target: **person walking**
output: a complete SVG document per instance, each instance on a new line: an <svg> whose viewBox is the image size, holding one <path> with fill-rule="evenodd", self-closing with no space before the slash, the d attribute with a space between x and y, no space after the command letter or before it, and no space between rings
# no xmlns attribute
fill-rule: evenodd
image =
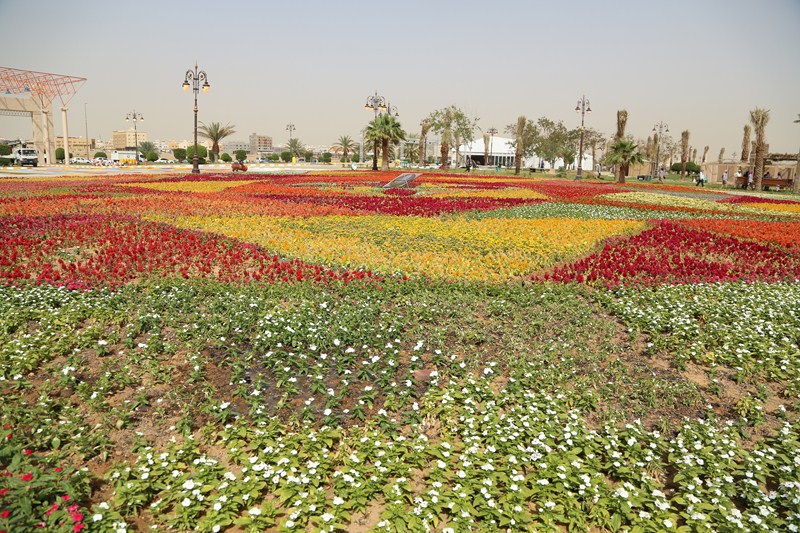
<svg viewBox="0 0 800 533"><path fill-rule="evenodd" d="M722 185L724 188L727 187L728 179L728 171L726 168L722 176Z"/></svg>

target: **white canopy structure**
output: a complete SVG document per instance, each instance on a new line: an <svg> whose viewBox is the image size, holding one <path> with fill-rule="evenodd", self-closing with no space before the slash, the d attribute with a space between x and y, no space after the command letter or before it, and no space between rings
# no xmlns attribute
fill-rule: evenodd
<svg viewBox="0 0 800 533"><path fill-rule="evenodd" d="M486 150L483 137L477 138L470 143L462 144L459 148L459 165L463 165L466 158L471 158L474 164L511 167L516 165L516 156L512 138L494 136L490 137L488 161L485 161ZM535 154L529 157L525 157L522 163L523 167L533 167L551 169L549 162L543 160ZM591 153L584 151L582 168L590 171L594 168ZM562 159L556 159L555 168L563 167L564 163ZM450 155L451 160L455 160L455 149L453 148Z"/></svg>

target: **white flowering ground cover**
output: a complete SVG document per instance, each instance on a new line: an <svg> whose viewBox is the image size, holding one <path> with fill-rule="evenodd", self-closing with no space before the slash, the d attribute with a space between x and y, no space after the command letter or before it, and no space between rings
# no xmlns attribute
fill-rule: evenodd
<svg viewBox="0 0 800 533"><path fill-rule="evenodd" d="M348 285L324 288L303 284L260 287L180 281L82 293L43 285L0 288L0 365L4 399L1 459L7 471L0 506L29 505L29 519L5 526L8 531L41 523L50 531L286 531L734 531L795 531L800 523L800 430L796 415L800 291L797 284L716 284L590 292L582 287L545 284L497 286L390 282L378 287ZM702 365L709 379L697 380L679 367Z"/></svg>

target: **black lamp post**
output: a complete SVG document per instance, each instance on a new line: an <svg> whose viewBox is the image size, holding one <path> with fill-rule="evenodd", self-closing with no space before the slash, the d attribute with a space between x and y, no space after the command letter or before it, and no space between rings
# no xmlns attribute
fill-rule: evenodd
<svg viewBox="0 0 800 533"><path fill-rule="evenodd" d="M591 113L591 110L589 100L583 95L578 101L575 111L581 113L581 124L579 148L578 164L577 171L576 180L582 180L582 160L583 152L584 130L584 118L586 113Z"/></svg>
<svg viewBox="0 0 800 533"><path fill-rule="evenodd" d="M138 135L137 122L144 120L142 115L134 110L134 111L126 115L126 121L133 121L135 133L135 159L137 167L139 164L139 156Z"/></svg>
<svg viewBox="0 0 800 533"><path fill-rule="evenodd" d="M374 95L368 96L364 107L366 111L372 109L374 112L374 117L377 118L379 111L387 111L387 102L385 96L379 96L376 91ZM376 139L373 143L373 171L378 171L377 162L377 158L378 140Z"/></svg>
<svg viewBox="0 0 800 533"><path fill-rule="evenodd" d="M662 141L662 137L664 133L669 133L668 125L661 121L655 125L652 131L657 134L658 138L656 144L656 155L655 164L653 168L653 173L652 178L655 178L656 173L658 173L658 168L660 159L660 146ZM659 173L659 181L662 181Z"/></svg>
<svg viewBox="0 0 800 533"><path fill-rule="evenodd" d="M198 93L201 87L200 83L202 80L202 89L204 93L208 92L210 88L205 71L198 71L198 66L195 64L194 70L187 70L184 81L182 85L184 91L187 92L191 85L194 93L194 142L193 165L192 173L196 174L200 172L198 163L197 120L198 107L197 102Z"/></svg>

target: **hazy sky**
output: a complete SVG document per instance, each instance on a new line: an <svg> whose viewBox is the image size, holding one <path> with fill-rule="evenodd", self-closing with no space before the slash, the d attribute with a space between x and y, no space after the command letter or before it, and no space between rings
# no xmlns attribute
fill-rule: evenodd
<svg viewBox="0 0 800 533"><path fill-rule="evenodd" d="M199 121L232 123L238 132L229 140L245 140L253 132L272 136L276 144L286 142L288 122L297 126L293 135L312 145L332 144L341 134L357 138L373 114L363 109L366 98L377 90L398 107L403 128L417 133L420 120L433 110L452 104L479 118L479 127L503 129L520 115L563 120L569 128L580 126L575 101L585 92L593 111L585 124L608 134L614 133L617 109L629 110L628 133L645 139L659 120L667 123L674 138L688 128L694 148L710 145L709 157L714 159L724 145L727 156L741 151L742 129L754 107L770 109L767 139L771 151L796 152L800 143L800 124L794 124L800 110L800 0L683 0L652 2L641 0L510 0L495 2L466 0L340 1L226 1L140 0L133 2L0 0L0 66L84 77L88 79L69 104L70 135L84 136L86 107L90 137L110 138L112 130L129 127L123 118L134 109L146 118L141 128L153 139L191 139L193 96L180 90L186 70L197 64L207 72L212 92L199 96ZM0 137L32 137L30 119L0 115ZM60 103L55 106L56 135L61 134Z"/></svg>

